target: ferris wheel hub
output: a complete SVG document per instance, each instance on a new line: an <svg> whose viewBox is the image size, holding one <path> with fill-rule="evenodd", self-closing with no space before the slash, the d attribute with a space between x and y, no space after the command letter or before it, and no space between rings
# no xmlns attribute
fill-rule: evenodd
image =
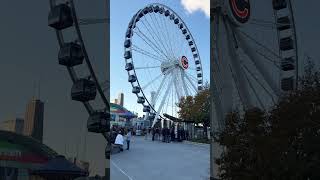
<svg viewBox="0 0 320 180"><path fill-rule="evenodd" d="M178 67L180 66L178 61L177 60L174 60L170 61L162 62L160 67L161 69L162 74L165 75L169 74L173 69Z"/></svg>

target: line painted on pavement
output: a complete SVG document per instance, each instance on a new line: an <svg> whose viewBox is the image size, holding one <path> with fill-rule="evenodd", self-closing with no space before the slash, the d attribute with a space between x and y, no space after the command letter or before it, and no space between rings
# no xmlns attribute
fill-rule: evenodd
<svg viewBox="0 0 320 180"><path fill-rule="evenodd" d="M109 161L122 173L127 177L130 179L128 180L133 180L133 178L132 178L124 171L115 163L111 160Z"/></svg>

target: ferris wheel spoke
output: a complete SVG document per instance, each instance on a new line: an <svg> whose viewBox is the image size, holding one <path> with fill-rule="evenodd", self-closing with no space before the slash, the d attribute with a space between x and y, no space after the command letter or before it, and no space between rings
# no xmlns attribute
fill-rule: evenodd
<svg viewBox="0 0 320 180"><path fill-rule="evenodd" d="M136 32L139 37L147 44L155 51L160 55L164 57L165 59L169 59L165 53L151 40L150 40L138 27L134 28L138 30Z"/></svg>
<svg viewBox="0 0 320 180"><path fill-rule="evenodd" d="M244 73L244 75L251 89L255 95L255 96L257 99L260 106L261 107L264 109L265 109L265 107L262 102L259 96L258 95L258 94L252 83L246 73Z"/></svg>
<svg viewBox="0 0 320 180"><path fill-rule="evenodd" d="M257 45L261 47L277 58L280 58L281 60L281 56L279 55L275 52L269 48L268 47L268 46L261 43L257 40L248 34L240 30L238 31L237 31L240 36L241 33L242 37L241 39L243 39L243 37L244 37Z"/></svg>
<svg viewBox="0 0 320 180"><path fill-rule="evenodd" d="M154 15L154 17L156 20L156 22L159 28L159 31L162 32L162 34L161 32L164 42L165 42L169 52L172 58L176 57L174 55L174 53L171 46L169 45L170 39L171 38L168 38L166 31L165 33L163 26L164 28L164 26L161 20L162 17L159 17L159 20L158 17ZM163 25L160 25L161 24Z"/></svg>
<svg viewBox="0 0 320 180"><path fill-rule="evenodd" d="M135 67L135 70L140 70L140 69L144 70L145 69L150 69L159 68L162 66L148 66L144 67Z"/></svg>
<svg viewBox="0 0 320 180"><path fill-rule="evenodd" d="M187 80L186 82L186 76L184 73L184 83L189 93L189 95L192 93L196 94L197 92Z"/></svg>
<svg viewBox="0 0 320 180"><path fill-rule="evenodd" d="M245 53L250 59L254 64L257 69L263 77L264 79L272 89L275 93L276 95L280 95L279 90L275 82L274 80L273 82L272 75L267 70L264 65L261 61L259 61L260 58L254 53L252 49L253 49L244 39L244 37L239 34L238 35L239 39L241 44L243 48L242 48Z"/></svg>
<svg viewBox="0 0 320 180"><path fill-rule="evenodd" d="M142 89L143 90L147 89L148 87L162 76L162 74L161 74L157 76L146 84L146 85L143 86Z"/></svg>
<svg viewBox="0 0 320 180"><path fill-rule="evenodd" d="M155 55L134 45L133 46L132 50L140 54L148 57L158 61L160 62L167 61L161 57Z"/></svg>
<svg viewBox="0 0 320 180"><path fill-rule="evenodd" d="M178 32L176 28L174 26L172 22L171 24L171 20L167 20L169 21L166 21L166 25L164 26L168 29L169 28L171 33L169 33L169 36L171 40L169 41L172 42L172 48L174 53L174 57L177 58L178 58L177 52L178 54L179 50L177 47L177 43L178 43L176 36L177 31ZM168 16L167 18L169 18Z"/></svg>
<svg viewBox="0 0 320 180"><path fill-rule="evenodd" d="M180 31L177 31L177 29L176 25L171 25L172 30L173 28L172 32L173 32L172 34L174 38L175 46L175 52L176 58L177 58L181 55L177 53L185 52L183 53L187 52L185 51L186 49L180 47L186 43L185 40L183 43L181 40L182 33L181 35Z"/></svg>
<svg viewBox="0 0 320 180"><path fill-rule="evenodd" d="M186 96L189 96L189 92L187 88L187 86L185 80L185 72L184 74L183 70L180 69L181 76L182 82L185 92Z"/></svg>
<svg viewBox="0 0 320 180"><path fill-rule="evenodd" d="M181 90L178 85L178 80L177 82L178 77L176 72L175 71L172 77L174 80L174 85L176 92L177 98L180 99L182 97L180 93L180 89Z"/></svg>
<svg viewBox="0 0 320 180"><path fill-rule="evenodd" d="M184 73L188 74L193 81L197 81L197 78L196 78L191 74L188 72L186 72Z"/></svg>
<svg viewBox="0 0 320 180"><path fill-rule="evenodd" d="M226 20L219 16L216 22L218 25L216 30L220 33L219 34L217 34L218 43L217 41L218 60L218 64L219 64L218 68L217 73L221 75L217 76L218 81L214 84L217 88L217 94L222 97L220 97L221 106L222 112L219 116L219 118L225 116L228 112L232 111L233 103L233 98L231 95L233 94L234 88L233 82L233 78L229 70L229 64L231 60L230 59L229 53L227 34L223 32L225 32L225 27ZM224 118L220 120L223 122Z"/></svg>
<svg viewBox="0 0 320 180"><path fill-rule="evenodd" d="M170 59L170 57L162 41L159 37L159 33L155 32L152 26L149 22L147 18L147 15L145 19L146 25L143 20L142 22L141 20L142 23L145 27L152 38L157 45L160 51L161 52L168 58L166 59ZM158 40L157 41L155 37L157 37Z"/></svg>
<svg viewBox="0 0 320 180"><path fill-rule="evenodd" d="M254 78L254 79L259 85L259 86L263 88L265 92L269 95L273 102L274 103L276 102L273 95L272 94L261 82L255 75L246 65L242 65L245 70L249 73L252 78Z"/></svg>
<svg viewBox="0 0 320 180"><path fill-rule="evenodd" d="M151 44L145 39L144 38L143 36L138 33L136 34L150 47L160 56L161 56L161 59L168 59L164 56L162 56L164 55L160 53L162 52L160 52L155 48L157 47L155 47Z"/></svg>
<svg viewBox="0 0 320 180"><path fill-rule="evenodd" d="M235 84L237 87L241 101L243 102L245 106L249 106L245 108L249 108L253 106L253 104L251 101L248 86L243 75L243 73L244 73L240 67L241 66L240 63L241 61L237 53L236 47L231 43L228 43L228 48L230 57L230 70L234 80ZM232 37L233 37L233 33L231 27L228 23L225 23L225 25L227 36L228 42L232 42L231 36Z"/></svg>
<svg viewBox="0 0 320 180"><path fill-rule="evenodd" d="M167 27L165 22L164 17L160 17L159 20L160 23L161 21L162 25L162 29L164 26L165 32L163 33L164 37L166 37L168 41L168 46L170 49L172 55L174 56L174 50L172 48L172 42L170 37L169 36L168 28Z"/></svg>
<svg viewBox="0 0 320 180"><path fill-rule="evenodd" d="M196 87L189 76L187 75L189 74L184 74L187 76L185 76L194 90L197 92L197 88Z"/></svg>
<svg viewBox="0 0 320 180"><path fill-rule="evenodd" d="M162 88L168 76L166 75L165 75L162 80L160 84L160 85L157 90L154 98L152 102L151 106L155 107L155 105L160 94Z"/></svg>
<svg viewBox="0 0 320 180"><path fill-rule="evenodd" d="M156 17L153 13L150 15L150 19L151 18L156 31L157 31L157 36L159 40L162 44L165 50L169 57L170 56L172 58L174 57L172 53L171 51L170 53L170 47L168 45L167 40L166 40L160 37L164 37L163 36L163 31L160 31L161 27L159 24L157 16ZM162 36L160 36L161 34Z"/></svg>
<svg viewBox="0 0 320 180"><path fill-rule="evenodd" d="M212 66L218 71L216 72L222 72L222 65L221 63L225 62L221 59L223 59L223 53L221 52L222 50L221 48L222 44L220 44L220 39L223 39L220 36L221 29L224 28L221 25L221 17L219 16L215 18L217 19L214 25L215 25L214 27L215 29L213 35L216 39L216 43L213 43L214 49L217 53L215 54L217 58L213 60L214 65ZM221 73L217 73L219 74Z"/></svg>
<svg viewBox="0 0 320 180"><path fill-rule="evenodd" d="M142 22L141 20L142 23L146 28L153 39L160 49L160 51L164 53L169 60L169 54L167 50L164 45L164 44L159 36L160 33L159 33L156 28L156 30L154 30L153 26L150 24L147 18L147 15L145 19L146 25L143 20ZM157 41L156 39L157 37ZM155 32L156 31L158 32Z"/></svg>
<svg viewBox="0 0 320 180"><path fill-rule="evenodd" d="M279 64L278 63L280 62L275 61L263 53L257 50L256 49L256 53L262 57L267 60L280 70L281 68Z"/></svg>

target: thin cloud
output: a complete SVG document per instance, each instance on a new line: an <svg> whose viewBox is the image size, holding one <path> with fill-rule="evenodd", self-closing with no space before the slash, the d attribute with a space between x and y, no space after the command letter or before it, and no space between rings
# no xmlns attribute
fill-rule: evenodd
<svg viewBox="0 0 320 180"><path fill-rule="evenodd" d="M210 17L210 0L181 0L181 3L187 12L191 14L197 11L202 11L208 17Z"/></svg>

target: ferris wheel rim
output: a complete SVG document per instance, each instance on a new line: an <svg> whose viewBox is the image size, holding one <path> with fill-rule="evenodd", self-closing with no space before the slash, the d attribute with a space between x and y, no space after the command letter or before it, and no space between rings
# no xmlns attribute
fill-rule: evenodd
<svg viewBox="0 0 320 180"><path fill-rule="evenodd" d="M194 42L195 51L198 56L199 65L201 74L201 82L200 86L198 83L198 87L203 87L203 71L202 67L201 58L196 44L192 34L188 27L181 17L174 11L169 7L165 5L158 3L152 3L145 6L138 11L133 17L130 21L128 26L127 28L127 32L129 29L134 29L136 26L137 20L140 13L143 13L143 10L150 7L154 8L159 5L159 8L164 8L164 10L169 10L170 14L174 14L175 17L179 19L179 23L177 25L183 24L183 26L187 31L190 36L190 41ZM136 82L138 86L141 90L141 93L147 104L152 110L155 115L157 113L157 111L145 94L144 90L143 90L138 77L135 66L134 65L134 59L135 58L131 57L131 62L133 66L133 74L136 78ZM126 37L125 40L132 40L133 32L134 34L133 30L132 30L129 38ZM157 116L161 119L166 119L160 114ZM134 82L130 83L132 87L135 87ZM132 44L129 49L131 50L129 50L132 54ZM152 12L148 12L147 14L152 13L158 14L153 11ZM128 76L130 76L129 70L128 72L127 70ZM128 59L125 59L126 64L128 61ZM124 48L125 53L127 48ZM136 94L137 98L138 97L140 95ZM195 64L195 59L193 56L193 58ZM130 26L131 21L132 22L131 27ZM144 102L142 105L145 106ZM163 11L163 16L164 14L164 12ZM185 41L188 42L188 40Z"/></svg>

